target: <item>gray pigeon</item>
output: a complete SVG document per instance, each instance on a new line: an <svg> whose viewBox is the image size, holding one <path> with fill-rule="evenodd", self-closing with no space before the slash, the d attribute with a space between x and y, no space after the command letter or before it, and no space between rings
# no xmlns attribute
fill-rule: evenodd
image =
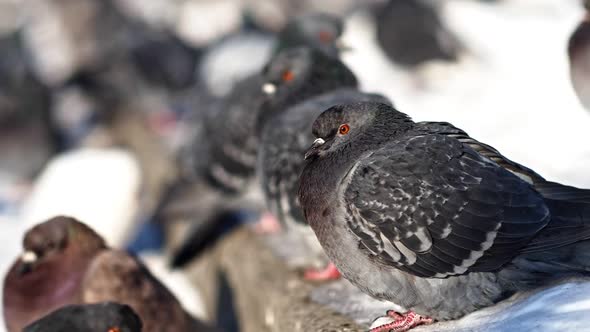
<svg viewBox="0 0 590 332"><path fill-rule="evenodd" d="M292 236L299 240L301 250L288 250L284 255L295 255L299 257L287 257L289 261L296 262L295 264L310 267L325 263L325 256L314 234L305 221L297 196L297 191L300 175L305 163L302 157L314 138L311 132L312 123L322 111L334 105L364 101L375 101L388 103L385 97L379 95L363 93L353 88L342 88L313 98L289 108L282 114L275 117L266 124L262 132L258 158L258 170L266 201L271 213L282 223L285 236ZM335 277L339 274L330 273L328 269L322 274L309 269L305 274L306 279L317 280ZM285 244L284 237L280 242ZM281 252L281 248L276 249Z"/></svg>
<svg viewBox="0 0 590 332"><path fill-rule="evenodd" d="M3 292L3 311L6 324L9 332L20 332L23 327L61 307L72 304L82 304L112 301L129 305L142 319L145 332L168 331L213 331L199 323L187 314L176 299L138 260L124 252L109 249L102 238L86 225L72 218L64 217L56 217L34 227L26 233L23 242L24 252L15 262L5 277Z"/></svg>
<svg viewBox="0 0 590 332"><path fill-rule="evenodd" d="M36 321L30 325L24 328L23 332L45 332L49 331L54 332L142 332L142 326L141 319L129 306L111 302L104 302L102 303L79 305L70 305L59 309Z"/></svg>
<svg viewBox="0 0 590 332"><path fill-rule="evenodd" d="M426 122L415 123L409 117L387 105L376 103L357 103L329 108L313 123L313 133L317 138L305 156L309 161L301 176L299 195L304 214L326 252L345 278L373 297L391 301L411 311L405 315L389 312L389 319L380 320L375 332L386 328L401 331L421 323L454 319L502 300L517 292L528 290L571 277L586 277L590 272L588 252L590 242L590 191L547 181L531 170L507 159L494 149L469 137L466 133L448 123Z"/></svg>

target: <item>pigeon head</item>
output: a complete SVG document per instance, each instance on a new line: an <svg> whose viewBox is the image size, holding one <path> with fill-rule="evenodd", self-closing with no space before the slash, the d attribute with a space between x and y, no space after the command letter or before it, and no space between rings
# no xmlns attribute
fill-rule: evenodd
<svg viewBox="0 0 590 332"><path fill-rule="evenodd" d="M340 51L344 49L339 39L343 31L343 23L341 19L331 15L319 13L305 15L299 16L290 21L281 32L278 37L278 44L275 50L275 54L289 48L301 46L308 46L320 51L328 56L337 57Z"/></svg>
<svg viewBox="0 0 590 332"><path fill-rule="evenodd" d="M353 73L339 60L325 55L308 47L298 47L283 51L275 56L265 68L263 72L264 83L262 89L272 106L281 105L290 105L311 97L342 87L357 87L357 81Z"/></svg>
<svg viewBox="0 0 590 332"><path fill-rule="evenodd" d="M23 242L24 251L20 258L21 265L20 274L25 274L33 270L38 264L58 260L66 249L71 247L75 247L76 251L81 254L91 254L107 247L104 240L90 228L82 223L72 218L60 216L51 219L32 228L25 235Z"/></svg>
<svg viewBox="0 0 590 332"><path fill-rule="evenodd" d="M44 331L63 332L78 331L101 332L140 332L142 329L142 323L140 317L127 305L110 302L103 302L101 303L82 305L69 305L52 312L24 328L23 332L40 332Z"/></svg>
<svg viewBox="0 0 590 332"><path fill-rule="evenodd" d="M375 102L361 102L334 106L321 113L312 125L312 132L316 139L305 155L306 160L324 155L339 150L344 146L348 146L354 143L358 143L363 146L379 144L411 128L414 123L407 115L396 110L389 105Z"/></svg>

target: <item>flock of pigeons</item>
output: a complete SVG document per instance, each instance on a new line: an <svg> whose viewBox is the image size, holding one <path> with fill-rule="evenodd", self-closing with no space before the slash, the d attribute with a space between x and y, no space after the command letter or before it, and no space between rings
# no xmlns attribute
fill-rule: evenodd
<svg viewBox="0 0 590 332"><path fill-rule="evenodd" d="M343 277L375 299L393 302L407 311L389 311L370 326L370 332L407 331L419 325L456 319L482 308L491 306L517 293L572 279L587 277L590 273L590 191L549 181L532 170L503 156L498 150L469 136L466 132L446 122L416 122L395 108L395 100L361 90L355 71L340 59L350 46L340 43L344 28L342 19L326 14L311 14L295 17L276 34L255 30L241 31L206 50L200 61L211 70L198 85L185 76L184 67L196 66L197 52L173 37L134 48L133 58L145 80L162 82L171 90L189 85L194 86L177 100L190 112L190 133L177 150L181 173L154 212L159 220L177 212L173 204L189 193L193 199L184 213L191 218L193 228L171 263L179 267L194 258L195 252L210 243L232 214L248 209L258 214L257 233L284 233L301 241L305 249L297 253L309 268L322 261L326 269L309 269L304 277L311 280L328 280ZM109 248L103 239L82 221L59 216L31 228L23 239L23 254L17 258L4 280L3 313L9 331L101 331L105 332L166 331L217 331L193 318L137 258L123 251ZM411 68L431 60L455 61L464 46L442 23L432 5L422 1L390 0L375 9L376 40L392 61ZM131 87L104 78L119 71L115 65L79 73L68 82L91 92L106 108L115 108ZM572 80L583 104L587 103L590 33L587 16L571 38ZM257 59L237 59L253 65L234 76L211 64L227 56L228 48L257 46ZM61 135L60 143L70 144L71 136ZM109 120L118 115L101 114ZM242 40L256 41L241 46ZM390 33L410 30L414 33Z"/></svg>

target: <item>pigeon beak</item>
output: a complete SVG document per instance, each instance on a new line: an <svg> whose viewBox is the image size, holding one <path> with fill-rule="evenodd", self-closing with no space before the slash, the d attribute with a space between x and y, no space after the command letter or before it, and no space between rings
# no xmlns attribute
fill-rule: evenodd
<svg viewBox="0 0 590 332"><path fill-rule="evenodd" d="M312 144L305 154L304 159L307 160L311 158L312 156L316 156L318 154L320 146L321 147L324 143L325 145L325 140L321 138L317 138Z"/></svg>
<svg viewBox="0 0 590 332"><path fill-rule="evenodd" d="M276 92L277 88L275 84L269 83L265 83L262 87L262 91L267 95L274 95Z"/></svg>
<svg viewBox="0 0 590 332"><path fill-rule="evenodd" d="M20 258L21 262L22 263L18 269L18 271L19 275L23 275L30 272L32 269L33 265L37 262L38 258L37 254L36 254L32 251L27 251L22 254Z"/></svg>
<svg viewBox="0 0 590 332"><path fill-rule="evenodd" d="M339 52L348 52L353 50L354 49L340 38L335 41L335 45Z"/></svg>

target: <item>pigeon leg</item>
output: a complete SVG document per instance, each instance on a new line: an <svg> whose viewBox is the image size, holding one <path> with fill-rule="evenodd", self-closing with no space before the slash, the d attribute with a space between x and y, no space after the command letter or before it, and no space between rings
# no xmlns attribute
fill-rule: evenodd
<svg viewBox="0 0 590 332"><path fill-rule="evenodd" d="M272 213L268 212L263 212L258 221L254 225L254 231L258 234L274 234L278 233L281 229L281 225L277 219Z"/></svg>
<svg viewBox="0 0 590 332"><path fill-rule="evenodd" d="M340 279L341 275L334 263L330 262L324 269L309 269L305 271L304 275L304 279L310 281L324 281L335 280Z"/></svg>
<svg viewBox="0 0 590 332"><path fill-rule="evenodd" d="M419 325L428 324L432 324L434 319L422 316L412 311L407 312L403 314L398 313L392 310L388 310L386 315L376 319L371 326L369 332L405 332Z"/></svg>

